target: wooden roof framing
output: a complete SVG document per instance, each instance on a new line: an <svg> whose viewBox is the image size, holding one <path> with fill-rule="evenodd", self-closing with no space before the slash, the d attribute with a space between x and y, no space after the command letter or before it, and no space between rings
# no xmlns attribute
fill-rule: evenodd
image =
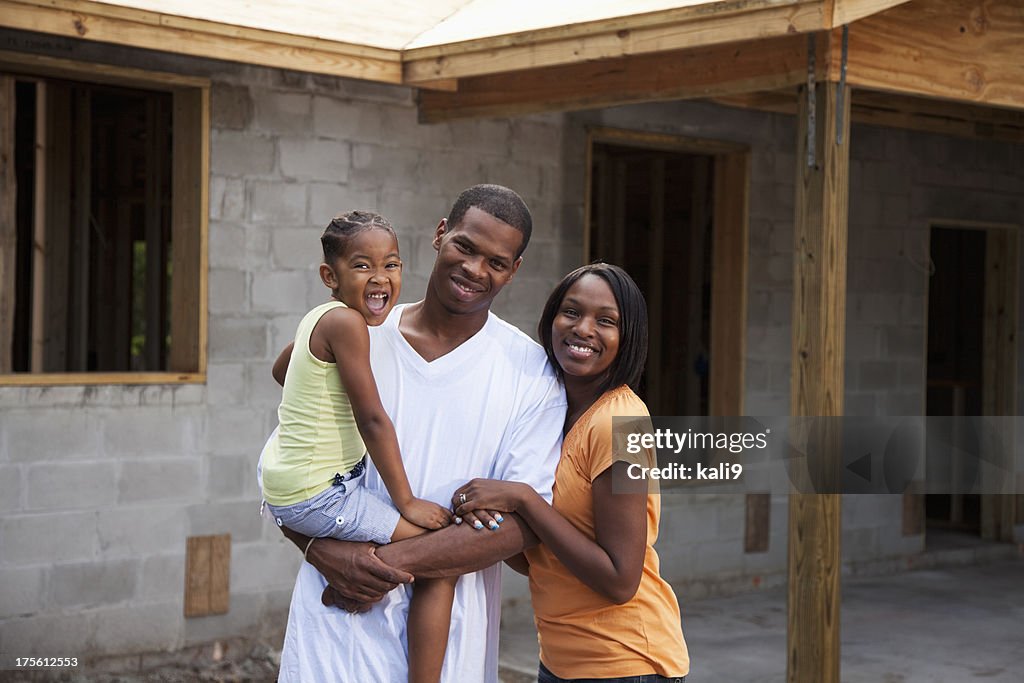
<svg viewBox="0 0 1024 683"><path fill-rule="evenodd" d="M860 120L949 132L1018 139L1020 119L1007 119L1005 109L1024 109L1024 6L1015 0L572 0L558 3L539 0L439 0L430 3L396 0L383 13L372 0L350 0L335 4L304 0L267 0L255 4L229 0L0 0L0 26L212 58L420 87L422 120L432 121L471 116L508 116L540 111L602 107L634 102L716 97L759 106L805 79L808 52L804 34L818 34L819 79L839 81L841 27L850 26L846 81L857 94L853 115ZM870 91L901 95L882 105L866 105ZM948 116L949 105L936 102L976 104Z"/></svg>
<svg viewBox="0 0 1024 683"><path fill-rule="evenodd" d="M169 1L161 12L149 9L141 2L131 6L79 0L0 0L0 26L187 55L392 83L401 83L401 56L398 50L279 30L269 30L258 26L210 20L172 12L175 2ZM199 4L179 1L178 5Z"/></svg>
<svg viewBox="0 0 1024 683"><path fill-rule="evenodd" d="M1024 6L1013 0L914 0L856 20L850 27L845 81L859 93L878 92L893 93L903 118L883 115L874 120L901 120L906 125L940 123L931 113L957 102L982 106L960 109L957 117L1003 127L1007 118L991 108L1024 109ZM421 116L426 122L466 116L522 114L550 109L578 109L618 105L631 102L731 96L778 91L806 80L807 52L805 36L786 35L663 52L461 78L456 92L421 94ZM842 28L818 32L818 79L838 82L840 77ZM864 121L862 108L853 113ZM881 114L885 108L874 107L873 114ZM1016 130L1018 118L1010 126Z"/></svg>
<svg viewBox="0 0 1024 683"><path fill-rule="evenodd" d="M663 52L833 28L841 23L897 5L908 0L567 0L558 3L536 0L509 3L496 0L433 0L429 3L401 0L388 3L385 10L371 0L325 3L312 0L267 0L251 3L227 0L0 0L0 26L164 51L385 82L430 87L435 80L450 88L450 79Z"/></svg>

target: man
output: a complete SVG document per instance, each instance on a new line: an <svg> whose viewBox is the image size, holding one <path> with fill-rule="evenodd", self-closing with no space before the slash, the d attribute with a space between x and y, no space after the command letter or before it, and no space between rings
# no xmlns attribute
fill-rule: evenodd
<svg viewBox="0 0 1024 683"><path fill-rule="evenodd" d="M463 192L437 227L433 244L437 255L423 301L395 308L385 323L371 330L371 362L382 401L395 425L410 483L418 496L449 506L453 490L476 476L525 481L549 497L567 404L539 345L489 312L492 301L517 272L533 226L528 208L514 191L495 185L477 185ZM408 679L405 637L409 587L391 588L419 577L466 574L458 582L442 681L497 681L497 652L500 603L500 567L493 563L518 552L532 540L528 530L508 515L499 528L478 530L469 523L373 550L371 545L319 539L314 542L290 531L285 534L308 552L300 570L292 600L280 672L280 681L404 681ZM381 481L371 467L366 485L384 491ZM353 612L339 610L332 603L341 604Z"/></svg>

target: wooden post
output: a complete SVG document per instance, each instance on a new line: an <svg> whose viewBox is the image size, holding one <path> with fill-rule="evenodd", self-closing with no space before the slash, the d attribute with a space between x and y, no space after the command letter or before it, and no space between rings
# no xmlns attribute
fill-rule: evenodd
<svg viewBox="0 0 1024 683"><path fill-rule="evenodd" d="M813 93L801 88L798 121L795 233L791 412L793 416L838 416L843 414L843 390L848 199L850 95L848 86L843 93L835 82L819 84ZM789 510L787 677L788 683L839 683L841 495L835 494L801 494L791 495ZM809 101L815 101L813 166L808 164ZM808 452L809 461L817 455Z"/></svg>
<svg viewBox="0 0 1024 683"><path fill-rule="evenodd" d="M171 243L172 290L171 343L168 369L175 372L206 372L207 292L207 241L206 218L208 214L209 125L209 88L175 90L172 107L173 144Z"/></svg>
<svg viewBox="0 0 1024 683"><path fill-rule="evenodd" d="M744 151L719 154L715 156L713 181L711 295L712 304L710 338L709 414L723 416L743 415L747 308L749 191L750 181L750 154Z"/></svg>
<svg viewBox="0 0 1024 683"><path fill-rule="evenodd" d="M17 194L15 160L15 81L13 77L4 75L0 77L0 373L10 373L12 369L12 351L15 313L17 234L16 198Z"/></svg>
<svg viewBox="0 0 1024 683"><path fill-rule="evenodd" d="M1019 250L1016 230L1007 228L991 228L986 231L986 262L983 353L983 415L1002 416L1016 415L1016 389L1017 363L1015 343L1018 323L1018 279L1017 256ZM981 535L984 539L1003 542L1014 542L1014 526L1022 520L1016 519L1016 501L1013 495L1013 481L991 481L993 473L982 474L985 487L1001 488L1002 494L981 495ZM1015 470L1014 449L1008 447L1001 452L988 453L987 458L994 458L1002 469L1011 473ZM1013 435L1008 433L1008 443L1013 443Z"/></svg>

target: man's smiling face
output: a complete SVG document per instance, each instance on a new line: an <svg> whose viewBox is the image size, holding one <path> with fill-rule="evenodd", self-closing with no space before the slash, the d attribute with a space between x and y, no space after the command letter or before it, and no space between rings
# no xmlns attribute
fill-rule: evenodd
<svg viewBox="0 0 1024 683"><path fill-rule="evenodd" d="M446 310L454 314L466 314L486 311L504 286L512 279L521 262L517 255L523 240L523 233L486 212L471 206L457 225L449 225L446 218L438 226L433 243L438 255L431 275L430 286Z"/></svg>

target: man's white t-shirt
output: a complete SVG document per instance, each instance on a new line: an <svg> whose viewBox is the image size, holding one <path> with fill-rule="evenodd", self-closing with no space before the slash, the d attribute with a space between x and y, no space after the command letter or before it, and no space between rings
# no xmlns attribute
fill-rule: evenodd
<svg viewBox="0 0 1024 683"><path fill-rule="evenodd" d="M558 457L567 401L548 363L543 349L519 330L491 314L481 331L446 355L427 363L408 343L397 328L405 306L397 306L383 324L371 330L371 364L383 405L394 422L411 488L416 495L448 507L454 490L476 476L527 482L549 499ZM294 589L281 663L280 681L302 683L321 681L361 683L407 681L406 622L411 588L399 586L368 612L354 615L320 604L325 580L310 564L302 563ZM500 604L500 565L461 577L456 588L448 647L441 682L472 682L497 683L497 669ZM370 466L366 486L388 495L376 471Z"/></svg>

